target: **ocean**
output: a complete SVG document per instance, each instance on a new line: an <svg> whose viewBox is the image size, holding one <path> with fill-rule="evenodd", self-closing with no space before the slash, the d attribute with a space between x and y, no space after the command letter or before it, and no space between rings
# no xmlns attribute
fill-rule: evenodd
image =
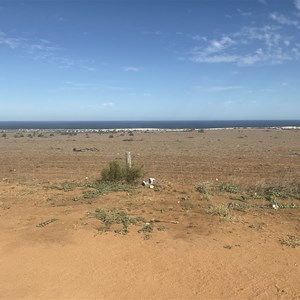
<svg viewBox="0 0 300 300"><path fill-rule="evenodd" d="M98 129L144 129L148 128L163 129L191 129L236 128L259 128L282 127L300 127L300 120L234 120L200 121L196 120L192 121L187 121L0 121L0 130L36 129L49 129L53 130L58 129L89 129L93 130Z"/></svg>

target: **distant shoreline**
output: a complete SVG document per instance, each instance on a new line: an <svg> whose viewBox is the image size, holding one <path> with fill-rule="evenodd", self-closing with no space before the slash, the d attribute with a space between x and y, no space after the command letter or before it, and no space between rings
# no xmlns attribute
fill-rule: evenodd
<svg viewBox="0 0 300 300"><path fill-rule="evenodd" d="M0 121L0 131L15 130L33 131L37 130L58 131L80 131L84 132L127 131L179 131L202 130L213 130L241 128L248 129L274 128L281 129L300 129L300 120L236 120L212 121L194 121L188 120L190 121Z"/></svg>
<svg viewBox="0 0 300 300"><path fill-rule="evenodd" d="M35 132L63 133L111 133L134 132L143 132L147 133L168 132L189 132L196 131L201 132L208 131L231 130L268 130L266 129L273 130L300 130L300 126L283 126L281 127L231 127L223 128L192 128L194 129L186 128L176 128L172 129L162 128L122 128L100 129L65 129L61 128L53 129L42 129L38 128L26 129L0 129L0 133L19 132L24 132L28 133Z"/></svg>

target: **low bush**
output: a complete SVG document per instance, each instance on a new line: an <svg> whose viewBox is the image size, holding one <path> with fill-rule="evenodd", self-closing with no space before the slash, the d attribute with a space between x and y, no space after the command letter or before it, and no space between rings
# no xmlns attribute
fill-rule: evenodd
<svg viewBox="0 0 300 300"><path fill-rule="evenodd" d="M101 180L105 182L125 182L133 184L135 183L143 177L143 172L141 167L137 167L133 166L130 168L127 166L120 166L118 162L116 161L111 161L108 167L103 169L101 173Z"/></svg>

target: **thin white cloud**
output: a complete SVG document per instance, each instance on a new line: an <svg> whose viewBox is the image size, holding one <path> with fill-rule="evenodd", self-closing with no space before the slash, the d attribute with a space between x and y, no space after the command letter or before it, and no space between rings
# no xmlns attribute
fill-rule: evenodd
<svg viewBox="0 0 300 300"><path fill-rule="evenodd" d="M115 107L115 103L113 102L101 102L97 103L79 103L77 104L79 109L81 110L85 110L88 109L95 112L100 112L104 110L113 110Z"/></svg>
<svg viewBox="0 0 300 300"><path fill-rule="evenodd" d="M54 20L58 22L65 22L66 20L64 17L58 14L54 15Z"/></svg>
<svg viewBox="0 0 300 300"><path fill-rule="evenodd" d="M8 35L2 31L0 31L0 47L3 46L10 48L13 51L21 53L27 55L27 57L33 60L55 65L61 68L66 69L74 66L90 71L94 70L92 61L86 60L75 60L65 54L66 50L59 46L53 43L46 39L38 39L19 37L13 37Z"/></svg>
<svg viewBox="0 0 300 300"><path fill-rule="evenodd" d="M21 49L26 52L32 54L30 53L39 52L53 52L62 50L62 48L56 45L50 44L52 43L45 39L32 40L26 39L28 38L16 37L11 37L7 36L4 32L0 31L0 44L5 45L12 49Z"/></svg>
<svg viewBox="0 0 300 300"><path fill-rule="evenodd" d="M124 71L127 72L139 72L141 69L137 67L129 66L128 67L124 67Z"/></svg>
<svg viewBox="0 0 300 300"><path fill-rule="evenodd" d="M236 90L242 89L245 87L241 86L214 86L208 87L196 86L195 89L199 91L210 92L220 92Z"/></svg>
<svg viewBox="0 0 300 300"><path fill-rule="evenodd" d="M300 10L300 0L294 0L294 3L297 9Z"/></svg>
<svg viewBox="0 0 300 300"><path fill-rule="evenodd" d="M243 27L240 31L224 36L219 39L208 40L199 42L200 46L194 47L191 52L189 59L197 63L232 63L241 66L252 66L258 64L280 64L286 61L296 60L300 59L300 44L295 43L293 39L289 37L277 26L265 26L263 27Z"/></svg>
<svg viewBox="0 0 300 300"><path fill-rule="evenodd" d="M142 93L142 96L145 97L151 97L153 95L150 93Z"/></svg>
<svg viewBox="0 0 300 300"><path fill-rule="evenodd" d="M268 88L263 88L265 89L260 89L261 92L271 93L276 92L278 91L276 89Z"/></svg>
<svg viewBox="0 0 300 300"><path fill-rule="evenodd" d="M11 49L16 49L20 47L26 43L27 41L26 39L22 38L18 38L8 37L4 32L0 31L0 44L7 46Z"/></svg>
<svg viewBox="0 0 300 300"><path fill-rule="evenodd" d="M227 36L223 36L222 38L218 40L214 40L210 41L210 43L208 47L206 47L205 51L208 53L214 53L222 51L229 47L235 43L231 38Z"/></svg>
<svg viewBox="0 0 300 300"><path fill-rule="evenodd" d="M154 30L156 31L143 31L142 34L151 35L155 35L159 36L165 34L163 32L159 30Z"/></svg>
<svg viewBox="0 0 300 300"><path fill-rule="evenodd" d="M265 5L267 5L267 0L258 0L259 3Z"/></svg>
<svg viewBox="0 0 300 300"><path fill-rule="evenodd" d="M152 94L148 92L141 92L143 93L137 92L131 92L127 94L129 95L128 96L132 97L141 98L141 97L146 98L152 97Z"/></svg>
<svg viewBox="0 0 300 300"><path fill-rule="evenodd" d="M251 17L252 15L252 13L251 12L247 12L240 10L242 9L237 9L238 12L241 16L246 17Z"/></svg>
<svg viewBox="0 0 300 300"><path fill-rule="evenodd" d="M277 22L282 25L294 26L298 28L298 29L300 28L300 24L297 20L293 20L285 16L284 15L277 12L272 12L269 17L273 20Z"/></svg>
<svg viewBox="0 0 300 300"><path fill-rule="evenodd" d="M193 40L200 41L207 41L207 37L198 35L193 35L192 38Z"/></svg>
<svg viewBox="0 0 300 300"><path fill-rule="evenodd" d="M115 91L121 91L128 90L128 89L127 87L117 86L112 85L108 85L104 87L105 89Z"/></svg>
<svg viewBox="0 0 300 300"><path fill-rule="evenodd" d="M65 81L67 82L63 82L62 86L58 88L54 89L53 89L49 92L53 92L70 91L74 91L78 92L83 91L97 91L103 88L102 87L102 86L96 84L86 83L81 83L69 81Z"/></svg>
<svg viewBox="0 0 300 300"><path fill-rule="evenodd" d="M110 108L115 106L115 103L111 102L105 102L107 103L103 103L102 106L105 107L106 107Z"/></svg>
<svg viewBox="0 0 300 300"><path fill-rule="evenodd" d="M93 72L97 71L96 70L96 68L87 66L82 67L88 71Z"/></svg>

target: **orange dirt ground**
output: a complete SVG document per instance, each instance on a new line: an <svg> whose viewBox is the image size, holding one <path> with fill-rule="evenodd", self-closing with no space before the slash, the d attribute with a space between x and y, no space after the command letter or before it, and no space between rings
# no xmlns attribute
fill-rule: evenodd
<svg viewBox="0 0 300 300"><path fill-rule="evenodd" d="M300 199L278 199L279 204L290 205L295 204L298 208L272 209L270 202L263 198L245 201L262 206L243 210L232 210L228 218L206 212L209 207L233 202L239 204L245 203L239 200L248 188L257 188L266 186L299 187L300 179L300 130L260 129L233 129L229 130L208 130L204 132L134 132L133 136L120 132L112 134L82 133L73 136L47 132L30 137L31 132L18 133L9 131L5 137L0 135L0 299L273 299L300 299L300 247L293 248L280 243L289 236L300 237ZM133 163L144 168L146 178L155 177L159 188L151 189L139 185L134 190L114 192L88 199L82 197L84 191L91 190L83 183L94 182L100 178L101 171L112 159L124 163L126 151L131 151ZM114 208L125 211L130 215L159 220L151 234L138 233L140 227L131 225L129 234L123 235L117 234L112 230L103 234L99 229L104 224L89 214L99 208ZM201 184L208 188L219 186L225 183L239 185L244 190L235 194L211 189L210 194L205 196L195 189ZM83 185L61 190L57 187L67 187L71 182ZM43 227L35 226L50 219L56 219ZM160 226L165 226L165 231L156 230Z"/></svg>

